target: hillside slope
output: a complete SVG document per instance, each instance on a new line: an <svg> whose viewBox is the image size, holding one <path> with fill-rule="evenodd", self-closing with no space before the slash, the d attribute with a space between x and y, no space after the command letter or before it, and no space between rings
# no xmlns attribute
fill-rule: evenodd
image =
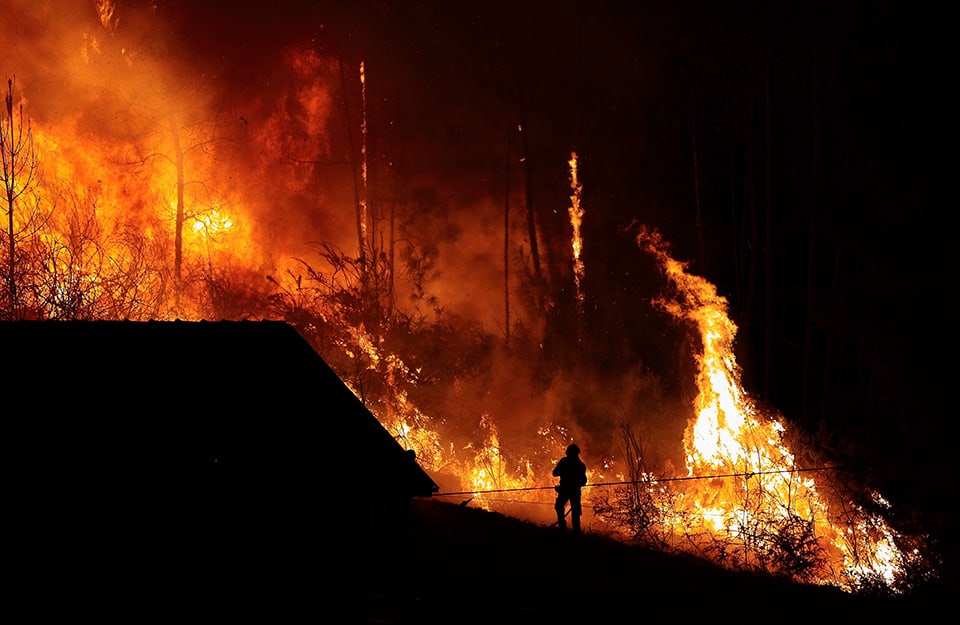
<svg viewBox="0 0 960 625"><path fill-rule="evenodd" d="M740 622L772 617L781 622L861 622L876 618L888 623L909 615L911 622L923 613L939 614L944 602L930 598L897 599L853 596L831 587L806 586L721 569L687 557L667 555L588 533L578 536L493 513L434 500L414 500L405 540L387 541L373 553L366 603L368 623L485 623L496 624L641 622L664 617L676 622Z"/></svg>

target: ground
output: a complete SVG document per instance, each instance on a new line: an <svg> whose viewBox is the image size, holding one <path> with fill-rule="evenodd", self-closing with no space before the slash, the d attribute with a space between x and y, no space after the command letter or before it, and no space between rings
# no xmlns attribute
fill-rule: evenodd
<svg viewBox="0 0 960 625"><path fill-rule="evenodd" d="M856 597L834 588L807 586L726 571L693 559L658 553L588 532L579 536L493 513L434 500L414 500L406 540L380 552L368 587L367 614L370 623L478 623L503 624L615 622L627 617L638 622L670 614L675 622L741 622L774 616L781 621L860 622L875 618L887 623L909 614L911 621L925 610L937 615L943 604L935 599L891 599Z"/></svg>
<svg viewBox="0 0 960 625"><path fill-rule="evenodd" d="M430 498L414 498L406 517L371 534L347 500L332 493L313 502L237 498L229 507L194 505L163 514L157 509L127 509L120 497L90 524L81 521L94 507L48 507L41 518L22 512L24 523L13 526L3 554L8 612L29 621L94 618L100 623L162 620L257 620L270 623L309 622L364 623L370 625L514 625L644 622L667 615L675 622L743 623L774 617L780 622L922 622L924 616L937 616L955 604L955 594L905 598L854 597L835 588L807 586L723 570L697 560L652 551L589 532L577 536L543 525Z"/></svg>

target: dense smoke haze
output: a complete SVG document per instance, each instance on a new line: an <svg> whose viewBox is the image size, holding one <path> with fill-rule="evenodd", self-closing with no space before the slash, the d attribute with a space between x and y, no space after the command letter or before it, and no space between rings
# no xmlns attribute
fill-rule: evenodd
<svg viewBox="0 0 960 625"><path fill-rule="evenodd" d="M517 372L518 358L493 349L478 368L487 373L433 398L444 415L432 415L465 437L487 417L496 421L501 444L530 439L544 421L565 422L593 462L617 456L625 420L652 446L658 467L683 464L680 441L692 411L695 336L654 304L668 286L654 261L636 242L638 224L658 230L690 272L716 285L739 329L736 347L746 390L841 459L855 462L896 500L945 526L955 502L954 469L946 464L949 386L942 363L952 354L947 312L956 275L947 252L954 107L947 95L957 55L945 33L948 17L897 2L484 2L5 1L0 5L0 67L37 134L46 177L71 180L77 193L124 199L114 210L144 218L172 175L170 127L177 131L195 201L230 214L239 237L216 259L248 276L252 291L268 294L272 282L324 264L317 243L356 255L359 145L365 142L369 209L405 236L395 252L410 272L397 281L397 308L411 315L447 321L469 345L523 337L514 350L538 354L528 370ZM572 259L570 160L575 153L582 185L584 298L578 306ZM453 373L430 370L431 347L421 345L407 356L426 378ZM533 281L531 243L539 244L543 283ZM527 211L535 212L539 241L530 242ZM511 307L505 305L505 271L509 271Z"/></svg>

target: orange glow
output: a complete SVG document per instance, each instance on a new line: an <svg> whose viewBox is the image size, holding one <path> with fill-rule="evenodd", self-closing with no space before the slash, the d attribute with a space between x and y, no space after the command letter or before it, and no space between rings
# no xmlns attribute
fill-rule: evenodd
<svg viewBox="0 0 960 625"><path fill-rule="evenodd" d="M581 284L585 271L584 264L581 256L583 243L581 233L581 227L584 214L581 204L582 187L578 177L578 162L576 152L572 152L568 162L570 170L571 205L568 210L573 231L572 251L573 255L575 285L578 303L582 305L584 298L582 291Z"/></svg>
<svg viewBox="0 0 960 625"><path fill-rule="evenodd" d="M360 159L361 175L361 188L359 201L360 219L360 258L364 257L369 246L369 221L367 192L368 186L367 137L368 132L367 125L367 115L366 76L365 63L361 60L359 71L361 90L361 155Z"/></svg>
<svg viewBox="0 0 960 625"><path fill-rule="evenodd" d="M901 537L880 517L821 488L821 482L829 486L830 472L805 472L785 443L787 427L779 415L760 411L741 386L740 375L733 348L737 328L727 315L727 301L704 279L687 273L685 264L671 258L658 232L642 228L637 242L655 258L677 294L674 299L662 298L656 303L678 321L692 326L700 341L694 418L684 434L687 476L712 479L692 479L677 483L678 508L666 511L663 518L672 533L708 552L720 539L742 567L766 567L778 549L819 549L819 565L802 573L805 580L854 590L878 580L892 587L918 554L902 552L897 543Z"/></svg>

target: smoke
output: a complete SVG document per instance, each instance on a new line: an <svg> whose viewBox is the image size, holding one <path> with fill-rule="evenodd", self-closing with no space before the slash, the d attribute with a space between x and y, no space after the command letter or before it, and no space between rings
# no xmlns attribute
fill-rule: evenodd
<svg viewBox="0 0 960 625"><path fill-rule="evenodd" d="M420 247L412 253L430 262L422 286L451 314L476 320L493 331L505 332L502 305L504 258L502 232L505 158L513 161L511 261L515 270L532 262L523 220L522 155L515 132L516 119L504 114L499 94L490 89L490 70L464 47L487 48L478 38L467 43L454 41L444 27L416 32L377 29L391 22L371 8L297 3L27 1L4 3L0 44L6 53L0 69L17 78L17 89L37 130L60 141L64 151L73 143L99 149L103 161L121 165L148 162L155 179L172 178L174 152L182 149L187 183L201 205L229 208L257 241L265 271L277 272L295 257L312 262L310 242L324 241L351 252L357 248L355 213L357 196L366 196L383 231L406 219L404 236L416 240ZM556 201L540 208L548 215L565 215L566 149L540 159L540 185L556 185ZM430 190L447 212L443 215L415 216L420 190ZM367 61L369 101L360 102L358 63ZM369 179L359 180L360 146L367 140ZM567 235L539 243L568 247ZM370 136L360 137L361 116L369 121ZM113 184L98 172L87 183ZM470 58L450 58L447 51L458 48ZM404 9L389 6L393 19L404 18ZM565 227L543 223L545 234ZM513 152L505 157L505 146L512 139Z"/></svg>
<svg viewBox="0 0 960 625"><path fill-rule="evenodd" d="M568 164L575 119L569 86L592 78L579 75L567 44L575 29L565 23L543 47L530 44L520 23L492 40L482 22L500 20L488 12L467 25L463 42L448 28L455 16L390 7L390 19L330 4L202 2L54 2L15 0L0 7L1 70L13 77L36 129L50 138L48 160L71 165L55 171L76 183L116 194L118 211L136 215L157 198L170 203L179 149L193 212L216 210L226 213L251 242L238 247L251 269L273 276L301 260L321 265L312 244L325 241L351 254L357 249L356 200L365 196L377 225L374 244L397 240L398 304L426 315L437 314L496 339L523 334L532 344L517 347L522 358L489 348L471 388L451 386L438 415L494 415L505 441L540 442L530 434L543 431L561 449L570 437L584 443L585 454L598 460L617 456L622 426L629 425L665 460L677 451L685 415L670 378L677 372L672 359L660 363L657 352L676 353L675 336L637 311L650 309L636 294L651 291L637 248L603 261L611 243L595 237L600 208L592 203L590 167L585 168L585 282L603 304L590 303L584 319L573 316ZM539 257L535 260L528 222L529 188L535 196ZM359 178L361 140L365 142L370 165L366 181ZM534 261L541 262L553 296L535 280ZM367 100L360 100L359 61L366 62ZM643 363L634 355L638 340L648 341ZM136 196L133 166L147 189ZM360 121L365 115L371 134L360 136ZM632 283L608 287L629 274ZM530 13L525 24L546 18ZM512 92L523 84L527 98Z"/></svg>

